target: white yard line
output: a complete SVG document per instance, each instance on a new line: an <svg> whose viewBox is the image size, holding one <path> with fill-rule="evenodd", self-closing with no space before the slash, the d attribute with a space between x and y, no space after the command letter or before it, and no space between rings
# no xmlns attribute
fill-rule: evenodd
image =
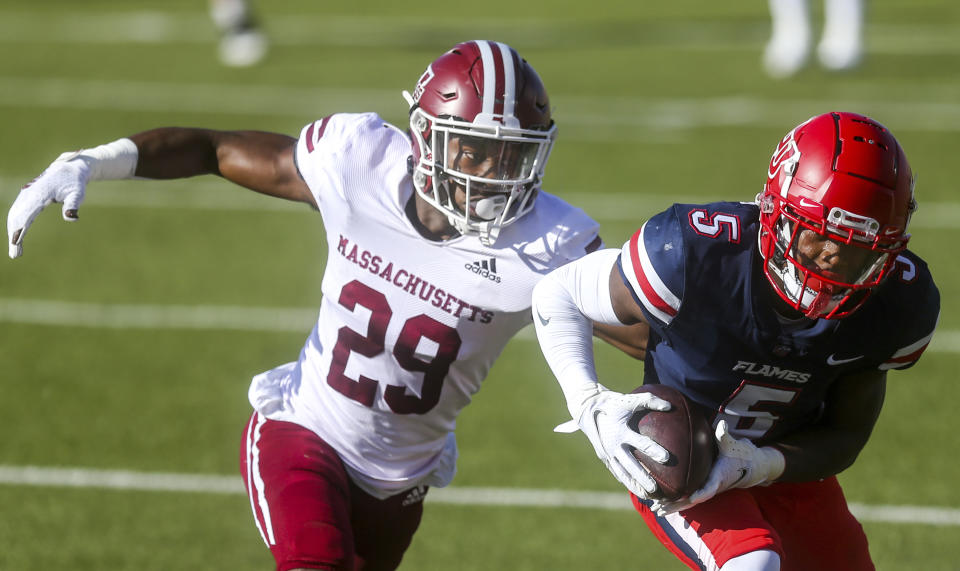
<svg viewBox="0 0 960 571"><path fill-rule="evenodd" d="M564 130L563 138L571 140L674 142L691 129L716 127L749 126L779 128L823 111L823 107L854 109L883 119L898 132L952 132L960 130L960 102L946 94L922 92L902 93L897 100L870 98L872 94L888 92L883 89L870 89L857 98L841 100L785 99L744 96L723 96L696 98L661 98L630 96L578 95L552 94L557 119ZM404 105L400 96L400 88L329 88L283 85L197 83L54 77L0 76L0 107L32 109L56 109L171 113L226 114L297 119L298 126L329 112L376 111L388 117L403 117Z"/></svg>
<svg viewBox="0 0 960 571"><path fill-rule="evenodd" d="M47 487L89 488L116 490L220 494L244 494L241 476L137 472L124 470L104 470L73 467L53 468L48 467L0 465L0 485L13 485ZM576 508L610 510L633 510L625 492L612 492L540 489L477 487L453 487L444 489L434 488L428 493L427 502L438 504L547 508ZM850 504L851 510L862 521L868 522L924 524L942 526L960 526L960 509L927 506Z"/></svg>
<svg viewBox="0 0 960 571"><path fill-rule="evenodd" d="M307 334L313 326L319 308L301 308L193 305L156 305L89 303L36 299L0 297L0 323L6 323L115 329L160 329L227 330L262 332L286 332ZM928 351L946 353L960 353L960 331L941 330L936 333ZM536 340L532 327L526 327L515 338L524 341Z"/></svg>
<svg viewBox="0 0 960 571"><path fill-rule="evenodd" d="M115 329L180 329L225 330L268 332L292 332L309 333L316 319L319 308L242 307L232 306L115 304L80 303L46 300L11 298L0 298L0 322L41 325L70 326Z"/></svg>

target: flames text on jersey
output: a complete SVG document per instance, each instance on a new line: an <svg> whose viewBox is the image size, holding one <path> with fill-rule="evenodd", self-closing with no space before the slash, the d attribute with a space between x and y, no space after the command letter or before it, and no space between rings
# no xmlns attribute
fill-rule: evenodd
<svg viewBox="0 0 960 571"><path fill-rule="evenodd" d="M779 379L784 380L801 383L807 382L810 378L810 373L805 373L781 368L769 365L763 365L751 362L743 361L738 361L732 370L739 371L749 375L755 375L767 377L775 377Z"/></svg>
<svg viewBox="0 0 960 571"><path fill-rule="evenodd" d="M463 317L470 321L478 321L484 324L491 323L495 312L475 306L451 294L403 268L395 268L394 263L368 250L363 249L341 234L338 241L337 251L347 260L351 262L410 294L414 295L457 318Z"/></svg>

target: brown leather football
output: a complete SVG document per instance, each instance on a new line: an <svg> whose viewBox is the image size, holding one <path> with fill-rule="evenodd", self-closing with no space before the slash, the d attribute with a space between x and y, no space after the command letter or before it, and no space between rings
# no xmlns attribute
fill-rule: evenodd
<svg viewBox="0 0 960 571"><path fill-rule="evenodd" d="M688 495L700 488L706 481L717 454L717 448L712 428L704 413L677 390L665 385L654 384L638 387L633 393L648 392L671 403L672 407L669 411L644 410L635 414L630 421L630 427L637 432L654 440L671 454L666 464L659 464L634 449L634 455L658 484L659 490L650 496L655 499L674 500Z"/></svg>

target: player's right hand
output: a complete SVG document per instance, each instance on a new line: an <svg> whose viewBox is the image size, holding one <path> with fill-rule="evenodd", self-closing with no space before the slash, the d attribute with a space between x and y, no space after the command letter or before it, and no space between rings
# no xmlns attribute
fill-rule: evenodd
<svg viewBox="0 0 960 571"><path fill-rule="evenodd" d="M7 224L9 254L10 258L16 258L22 255L22 247L25 234L33 221L46 206L54 202L62 204L62 214L65 221L76 221L78 217L78 210L84 198L86 185L89 178L89 167L84 160L78 158L78 152L63 153L39 176L23 187L8 213Z"/></svg>
<svg viewBox="0 0 960 571"><path fill-rule="evenodd" d="M661 516L687 509L704 502L729 489L736 488L747 488L759 485L768 485L781 476L785 468L785 460L782 452L771 446L758 447L747 438L737 439L730 434L727 421L721 419L715 431L718 448L718 455L704 485L687 498L672 502L666 501L657 503L650 508Z"/></svg>
<svg viewBox="0 0 960 571"><path fill-rule="evenodd" d="M642 499L648 499L657 489L656 483L632 453L634 448L656 462L665 463L669 457L668 451L651 439L629 428L628 421L637 411L646 410L666 411L672 407L670 403L649 393L638 393L624 394L603 388L585 401L576 425L589 439L597 455L615 477L630 491ZM557 432L570 432L575 430L572 421L556 427Z"/></svg>

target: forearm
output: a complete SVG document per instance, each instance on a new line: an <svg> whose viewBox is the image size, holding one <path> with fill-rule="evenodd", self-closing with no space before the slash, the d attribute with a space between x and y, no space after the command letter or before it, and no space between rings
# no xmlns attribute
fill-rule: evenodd
<svg viewBox="0 0 960 571"><path fill-rule="evenodd" d="M886 373L878 371L867 371L847 376L833 385L824 412L818 423L779 440L775 445L783 453L786 460L786 470L779 480L797 482L818 480L838 474L853 464L856 458L867 443L881 411L884 399Z"/></svg>
<svg viewBox="0 0 960 571"><path fill-rule="evenodd" d="M140 150L136 174L148 178L166 179L181 178L205 174L216 174L241 184L253 175L252 171L266 164L272 163L278 154L294 146L297 139L281 134L252 131L220 131L196 128L164 127L135 134L130 137ZM276 173L267 172L266 177Z"/></svg>
<svg viewBox="0 0 960 571"><path fill-rule="evenodd" d="M135 175L141 177L155 179L170 179L190 177L205 174L221 174L217 156L217 149L221 135L215 131L204 129L169 127L163 127L142 132L128 137L137 145L139 156Z"/></svg>
<svg viewBox="0 0 960 571"><path fill-rule="evenodd" d="M857 456L866 444L867 438L858 434L823 428L812 428L784 439L774 446L783 453L785 460L785 469L778 481L795 482L815 481L838 474L853 464Z"/></svg>
<svg viewBox="0 0 960 571"><path fill-rule="evenodd" d="M540 345L546 360L563 390L572 417L576 419L582 403L600 389L595 368L592 335L594 322L619 324L610 304L607 277L617 251L610 250L597 252L560 268L543 279L534 290L533 299L534 320Z"/></svg>
<svg viewBox="0 0 960 571"><path fill-rule="evenodd" d="M140 151L135 175L146 178L167 179L190 177L205 174L213 174L255 191L282 198L304 202L315 206L313 198L297 171L294 159L295 139L286 135L257 131L222 131L194 128L164 127L143 132L130 137Z"/></svg>

